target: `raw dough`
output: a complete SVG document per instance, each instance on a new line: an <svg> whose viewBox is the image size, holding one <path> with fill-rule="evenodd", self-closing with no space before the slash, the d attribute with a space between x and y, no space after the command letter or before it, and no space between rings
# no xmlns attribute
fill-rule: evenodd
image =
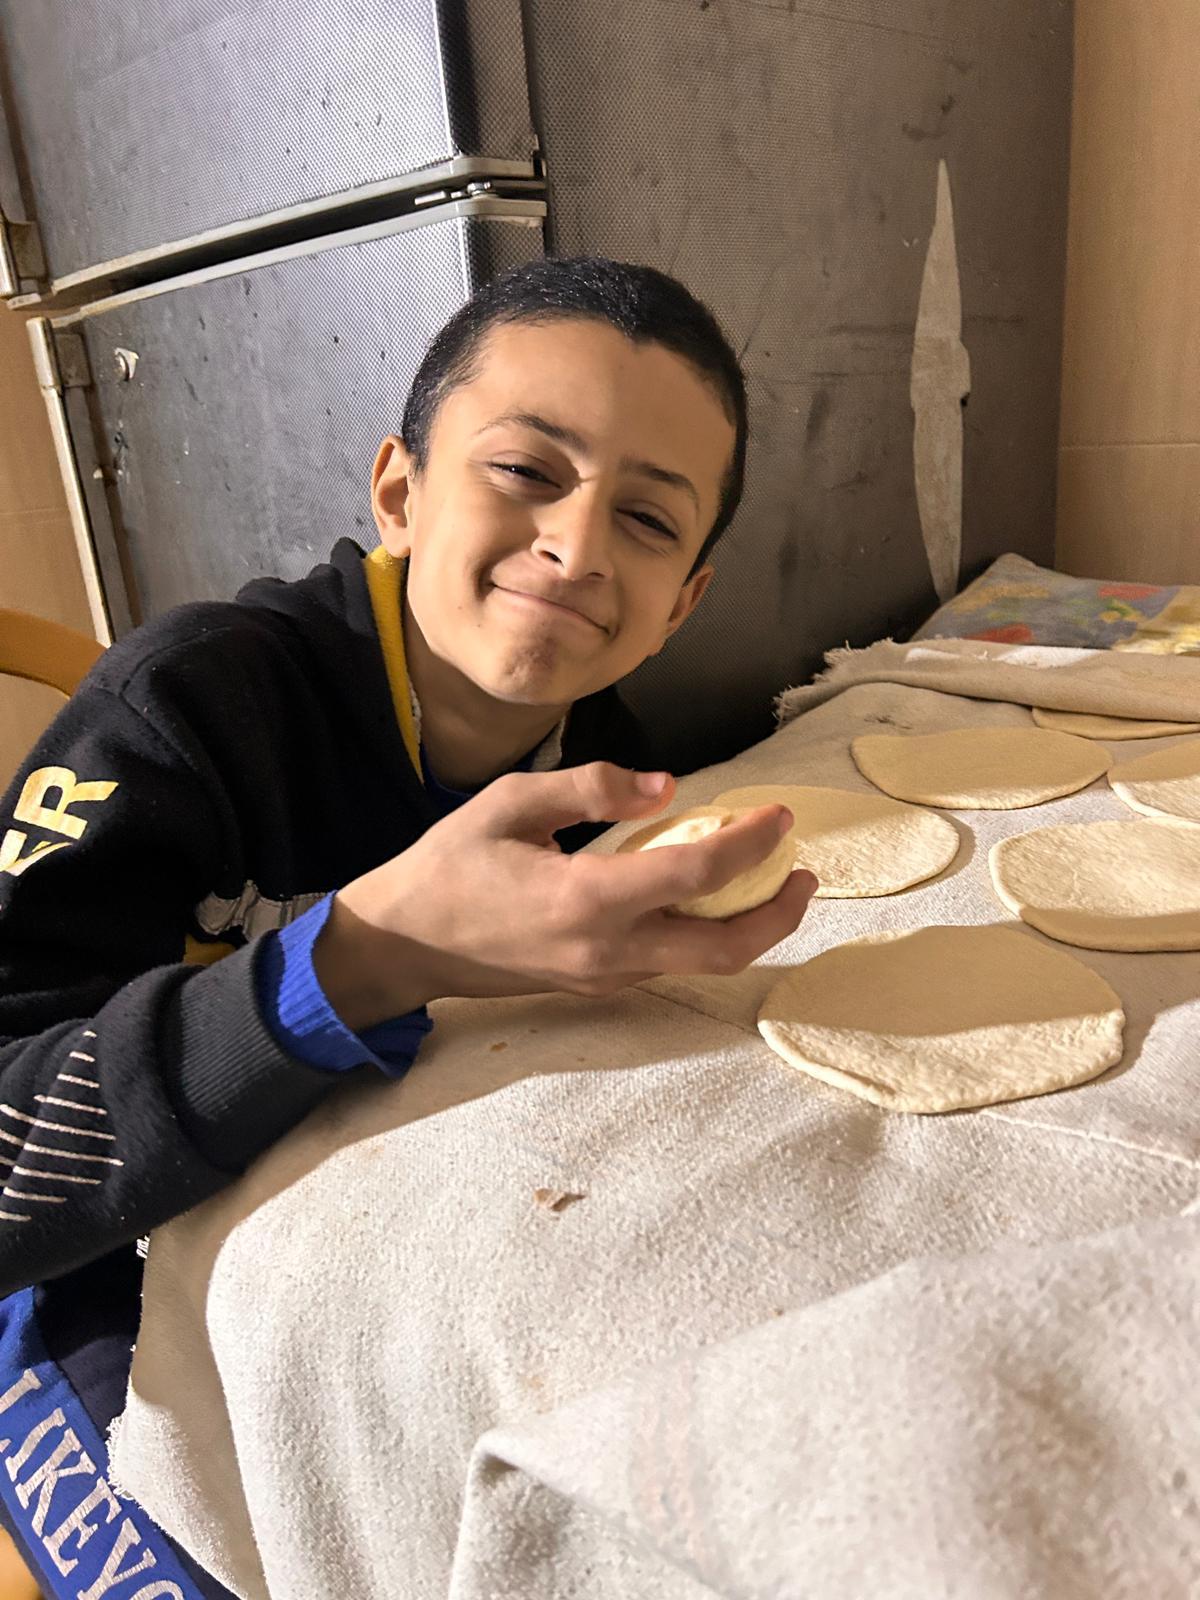
<svg viewBox="0 0 1200 1600"><path fill-rule="evenodd" d="M789 835L785 836L767 858L714 892L689 899L669 908L682 914L710 919L721 920L755 908L773 898L794 869L794 850ZM618 846L618 853L696 842L737 820L753 807L734 810L713 805L693 807L660 819L633 834Z"/></svg>
<svg viewBox="0 0 1200 1600"><path fill-rule="evenodd" d="M851 741L851 754L860 771L870 781L896 799L953 809L1018 809L1081 790L1105 772L1111 763L1108 753L1090 741L1066 734L1033 728L971 727L921 735L864 735Z"/></svg>
<svg viewBox="0 0 1200 1600"><path fill-rule="evenodd" d="M933 1113L997 1103L1044 1093L1086 1081L1121 1059L1124 1015L1119 998L1100 977L1076 959L1011 928L989 925L940 927L876 934L840 945L791 970L768 994L757 1021L761 1034L785 1061L818 1078L891 1110Z"/></svg>
<svg viewBox="0 0 1200 1600"><path fill-rule="evenodd" d="M1200 740L1189 740L1125 761L1110 770L1109 783L1119 798L1134 810L1156 817L1181 818L1191 822L1200 822Z"/></svg>
<svg viewBox="0 0 1200 1600"><path fill-rule="evenodd" d="M959 834L952 823L933 812L904 804L878 794L824 787L792 785L762 785L732 789L717 796L712 804L730 808L782 804L792 811L795 821L789 836L794 848L794 866L811 870L819 880L817 895L831 899L890 895L935 876L951 863L959 850Z"/></svg>
<svg viewBox="0 0 1200 1600"><path fill-rule="evenodd" d="M1068 824L1038 829L999 841L990 852L990 870L999 899L1026 923L1061 941L1090 949L1125 951L1200 950L1200 828L1183 822L1131 820Z"/></svg>
<svg viewBox="0 0 1200 1600"><path fill-rule="evenodd" d="M1152 721L1032 707L1033 721L1040 727L1104 741L1121 741L1200 732L1200 723L1186 722Z"/></svg>

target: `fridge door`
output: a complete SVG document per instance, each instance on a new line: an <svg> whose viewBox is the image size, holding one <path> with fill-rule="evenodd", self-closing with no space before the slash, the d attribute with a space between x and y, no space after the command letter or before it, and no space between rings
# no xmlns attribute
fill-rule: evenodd
<svg viewBox="0 0 1200 1600"><path fill-rule="evenodd" d="M1048 562L1052 555L1072 51L1070 0L829 0L818 8L772 0L527 0L527 56L549 187L552 254L596 252L653 265L680 276L717 314L741 357L749 379L751 430L746 496L735 524L716 551L717 575L695 616L631 681L632 699L677 733L679 762L710 760L769 732L771 695L811 674L828 648L910 631L937 603L922 528L914 454L914 334L934 235L942 162L952 214L937 237L931 313L935 349L961 298L961 349L947 336L945 371L936 374L947 478L926 517L953 523L953 470L962 470L961 548L938 551L941 568L968 578L1005 549ZM960 407L968 358L970 403Z"/></svg>
<svg viewBox="0 0 1200 1600"><path fill-rule="evenodd" d="M370 469L381 440L398 429L411 381L433 335L483 280L543 253L544 204L483 198L452 204L426 216L376 224L118 297L53 322L54 342L82 340L90 369L87 412L71 412L76 459L97 462L130 592L128 609L108 598L115 631L187 600L228 597L255 575L297 577L325 558L335 540L346 534L370 548L376 541L370 506Z"/></svg>
<svg viewBox="0 0 1200 1600"><path fill-rule="evenodd" d="M219 242L251 224L293 225L351 199L367 200L415 185L430 188L444 175L531 174L534 146L526 89L519 0L488 0L468 13L459 0L40 0L0 0L0 78L26 201L36 218L55 291L132 264L190 244Z"/></svg>

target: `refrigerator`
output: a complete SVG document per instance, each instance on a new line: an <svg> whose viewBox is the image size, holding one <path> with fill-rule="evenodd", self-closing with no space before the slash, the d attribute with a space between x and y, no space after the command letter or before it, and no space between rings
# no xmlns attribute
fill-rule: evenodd
<svg viewBox="0 0 1200 1600"><path fill-rule="evenodd" d="M542 255L606 255L671 271L715 311L748 374L750 439L744 502L715 554L716 578L693 618L622 687L679 773L727 757L770 732L772 696L816 671L829 648L910 632L949 591L1007 549L1044 562L1052 558L1072 54L1071 0L290 0L0 0L0 295L26 309L98 631L109 638L183 600L232 596L253 575L300 576L344 534L373 545L368 474L379 440L398 428L409 383L434 332L493 273Z"/></svg>

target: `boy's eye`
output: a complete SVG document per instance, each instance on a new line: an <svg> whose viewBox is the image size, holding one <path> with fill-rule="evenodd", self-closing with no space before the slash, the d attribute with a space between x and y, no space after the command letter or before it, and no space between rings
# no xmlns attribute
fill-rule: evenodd
<svg viewBox="0 0 1200 1600"><path fill-rule="evenodd" d="M630 516L644 525L674 540L676 536L673 530L648 513L636 512L628 512Z"/></svg>
<svg viewBox="0 0 1200 1600"><path fill-rule="evenodd" d="M519 463L491 462L490 466L502 472L549 484L550 480L535 469ZM647 513L629 512L627 514L640 522L672 539L676 538L675 533L658 519Z"/></svg>
<svg viewBox="0 0 1200 1600"><path fill-rule="evenodd" d="M500 471L536 479L542 482L550 481L537 471L522 464L498 462L491 462L490 465Z"/></svg>

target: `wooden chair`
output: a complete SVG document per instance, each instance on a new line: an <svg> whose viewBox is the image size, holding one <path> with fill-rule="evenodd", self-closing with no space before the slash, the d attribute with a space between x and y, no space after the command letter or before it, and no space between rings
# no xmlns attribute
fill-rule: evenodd
<svg viewBox="0 0 1200 1600"><path fill-rule="evenodd" d="M0 608L0 674L22 678L52 687L69 697L105 648L97 641L63 625L19 611Z"/></svg>
<svg viewBox="0 0 1200 1600"><path fill-rule="evenodd" d="M70 696L104 648L97 641L59 624L18 611L0 608L0 675L13 676L44 684ZM40 1590L8 1536L0 1530L0 1600L38 1600Z"/></svg>

